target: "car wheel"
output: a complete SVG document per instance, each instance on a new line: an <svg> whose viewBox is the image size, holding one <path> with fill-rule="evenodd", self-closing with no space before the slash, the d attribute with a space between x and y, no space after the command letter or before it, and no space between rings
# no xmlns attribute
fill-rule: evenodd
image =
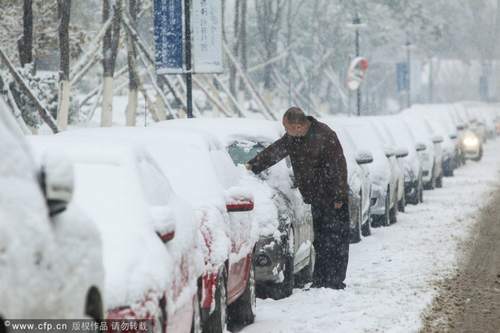
<svg viewBox="0 0 500 333"><path fill-rule="evenodd" d="M418 190L418 203L423 203L424 201L424 191L423 182L421 178L420 180Z"/></svg>
<svg viewBox="0 0 500 333"><path fill-rule="evenodd" d="M373 222L372 222L374 227L389 226L390 224L390 217L389 219L390 211L390 195L388 190L386 195L385 202L385 207L384 214L382 215L377 215L373 217Z"/></svg>
<svg viewBox="0 0 500 333"><path fill-rule="evenodd" d="M85 309L85 315L96 321L101 321L104 317L104 311L101 296L97 288L95 287L91 287L87 294Z"/></svg>
<svg viewBox="0 0 500 333"><path fill-rule="evenodd" d="M360 200L359 208L358 206L356 209L356 218L354 231L352 228L351 230L350 243L358 243L361 241L362 237L362 229L361 231L362 225L362 210L361 206L362 204Z"/></svg>
<svg viewBox="0 0 500 333"><path fill-rule="evenodd" d="M403 212L405 212L406 202L406 196L405 191L403 191L403 195L401 199L401 200L398 201L398 211Z"/></svg>
<svg viewBox="0 0 500 333"><path fill-rule="evenodd" d="M253 323L255 318L256 312L256 299L255 276L255 272L253 263L252 262L250 269L249 275L246 288L244 293L234 303L229 306L228 311L228 318L231 325L245 326Z"/></svg>
<svg viewBox="0 0 500 333"><path fill-rule="evenodd" d="M5 323L4 319L0 316L0 333L7 333L8 331L6 326Z"/></svg>
<svg viewBox="0 0 500 333"><path fill-rule="evenodd" d="M219 274L217 279L217 283L215 295L215 308L211 315L207 319L203 326L203 332L207 333L216 333L225 332L226 328L227 320L227 300L226 277L226 272L224 267Z"/></svg>
<svg viewBox="0 0 500 333"><path fill-rule="evenodd" d="M192 320L191 333L200 333L202 332L201 327L201 320L200 307L198 293L195 293L195 296L193 302L193 316Z"/></svg>
<svg viewBox="0 0 500 333"><path fill-rule="evenodd" d="M431 190L435 189L436 181L436 177L434 175L434 168L433 166L431 173L431 180L427 183L424 185L424 189L427 190Z"/></svg>
<svg viewBox="0 0 500 333"><path fill-rule="evenodd" d="M435 184L436 188L442 188L443 186L443 174L441 174L436 180Z"/></svg>
<svg viewBox="0 0 500 333"><path fill-rule="evenodd" d="M386 226L392 225L390 224L394 224L398 221L397 220L398 204L397 201L389 211L389 217L388 222L390 223Z"/></svg>
<svg viewBox="0 0 500 333"><path fill-rule="evenodd" d="M309 261L308 265L301 270L297 275L295 278L296 284L297 287L302 288L308 283L311 283L313 280L314 270L316 258L315 247L311 244L310 251Z"/></svg>
<svg viewBox="0 0 500 333"><path fill-rule="evenodd" d="M289 228L287 246L283 262L283 281L278 283L273 283L268 286L267 291L267 295L271 298L276 300L285 298L291 295L295 284L294 273L294 251L295 247L294 238L294 233L293 228Z"/></svg>

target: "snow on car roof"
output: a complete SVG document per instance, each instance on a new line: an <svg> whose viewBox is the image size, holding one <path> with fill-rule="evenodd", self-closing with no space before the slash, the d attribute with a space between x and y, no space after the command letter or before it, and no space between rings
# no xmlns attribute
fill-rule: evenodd
<svg viewBox="0 0 500 333"><path fill-rule="evenodd" d="M267 142L272 142L279 138L284 133L280 123L275 121L237 118L219 118L203 119L198 118L194 119L182 119L170 120L158 123L158 127L181 128L187 128L195 130L199 130L208 132L215 136L226 146L230 144L235 140L240 139L251 139L252 141Z"/></svg>
<svg viewBox="0 0 500 333"><path fill-rule="evenodd" d="M62 152L75 164L75 183L74 202L83 209L95 223L103 240L103 260L106 273L106 288L107 304L110 308L127 305L143 300L147 291L161 291L165 289L170 278L169 271L172 265L171 260L163 245L153 230L147 207L144 203L143 192L137 176L133 158L135 149L114 143L104 143L96 139L81 138L68 135L56 135L52 136L31 136L29 140L40 158L44 153L53 151Z"/></svg>

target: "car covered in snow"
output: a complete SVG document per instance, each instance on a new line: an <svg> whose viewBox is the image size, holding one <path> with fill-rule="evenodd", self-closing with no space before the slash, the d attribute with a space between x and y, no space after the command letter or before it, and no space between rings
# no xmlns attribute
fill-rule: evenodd
<svg viewBox="0 0 500 333"><path fill-rule="evenodd" d="M354 142L348 133L332 119L326 118L323 120L335 131L342 146L347 165L349 190L349 198L351 230L351 242L355 243L361 241L362 237L371 235L371 218L370 214L371 196L371 190L372 186L370 178L369 164L373 163L373 156L371 152L367 150L358 150Z"/></svg>
<svg viewBox="0 0 500 333"><path fill-rule="evenodd" d="M423 180L423 170L421 158L421 152L426 150L425 144L416 142L407 124L402 121L398 116L381 116L379 117L373 117L373 121L381 130L386 132L392 145L396 147L396 141L401 148L408 151L408 155L400 159L404 173L405 201L412 204L417 204L423 202L423 193L424 189Z"/></svg>
<svg viewBox="0 0 500 333"><path fill-rule="evenodd" d="M397 220L398 201L400 200L399 192L400 180L401 175L396 159L395 150L391 149L384 149L384 143L382 139L367 119L359 118L331 117L328 124L335 124L344 129L356 146L356 151L369 151L373 157L373 163L368 164L370 181L371 181L371 203L370 212L372 219L372 225L377 226L387 226L398 221Z"/></svg>
<svg viewBox="0 0 500 333"><path fill-rule="evenodd" d="M87 318L98 320L103 319L104 273L101 257L101 238L92 220L84 215L73 199L73 178L71 165L59 155L48 155L41 159L42 166L40 167L23 135L5 103L0 98L0 150L2 157L0 170L0 331L7 331L5 319L64 319Z"/></svg>
<svg viewBox="0 0 500 333"><path fill-rule="evenodd" d="M62 151L74 165L75 183L74 199L96 223L103 242L103 258L105 273L105 298L108 321L133 320L151 320L153 332L190 332L200 321L197 286L203 271L202 253L194 211L188 204L177 196L153 158L143 149L108 139L93 136L85 130L80 130L77 135L69 132L53 136L33 137L31 141L38 152Z"/></svg>
<svg viewBox="0 0 500 333"><path fill-rule="evenodd" d="M420 114L431 129L434 135L438 135L443 138L443 142L441 143L443 154L442 163L443 175L447 177L453 176L455 168L457 168L459 156L459 148L457 128L452 125L452 120L447 115L448 109L448 105L444 104L437 104L435 105L414 105L411 110L416 113Z"/></svg>
<svg viewBox="0 0 500 333"><path fill-rule="evenodd" d="M442 148L443 137L433 133L432 129L422 116L420 113L413 112L409 109L404 111L399 115L408 126L412 134L418 142L425 144L426 150L422 152L421 157L423 172L424 189L433 189L436 187L442 187L443 172L442 165L442 161L443 157Z"/></svg>
<svg viewBox="0 0 500 333"><path fill-rule="evenodd" d="M259 226L259 239L257 243L254 262L259 295L264 297L268 296L277 299L290 296L296 283L303 284L311 281L314 267L315 255L313 244L313 230L311 210L310 205L304 203L299 190L294 186L291 166L284 160L257 176L252 176L260 188L253 193L255 204L254 214ZM218 137L229 154L234 164L242 166L282 135L278 122L261 120L239 119L191 119L169 121L159 124L170 128L180 128L204 130Z"/></svg>
<svg viewBox="0 0 500 333"><path fill-rule="evenodd" d="M254 201L251 188L254 184L254 179L247 174L245 170L236 167L222 144L214 137L205 132L184 129L178 130L171 128L110 128L87 130L93 137L102 141L116 140L129 145L138 145L149 153L168 180L174 192L194 208L198 229L201 234L200 244L202 249L204 266L202 278L198 281L201 321L203 330L210 332L224 332L227 321L232 325L243 325L253 322L255 315L256 298L255 293L254 248L258 237L258 227L253 217ZM78 135L81 131L72 131L72 135Z"/></svg>

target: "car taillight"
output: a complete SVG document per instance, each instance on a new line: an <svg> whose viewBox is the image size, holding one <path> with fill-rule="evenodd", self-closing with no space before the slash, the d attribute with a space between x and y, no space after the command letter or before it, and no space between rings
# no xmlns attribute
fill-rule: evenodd
<svg viewBox="0 0 500 333"><path fill-rule="evenodd" d="M245 202L230 203L226 205L226 208L228 212L239 212L250 211L254 209L254 205L253 201L243 201Z"/></svg>

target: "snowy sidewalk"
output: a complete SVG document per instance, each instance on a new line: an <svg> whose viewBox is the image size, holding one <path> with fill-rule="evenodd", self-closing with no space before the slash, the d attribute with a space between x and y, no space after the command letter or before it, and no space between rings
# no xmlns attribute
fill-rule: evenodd
<svg viewBox="0 0 500 333"><path fill-rule="evenodd" d="M258 299L256 323L239 331L245 333L262 333L295 332L299 333L332 332L417 332L421 325L421 314L431 302L435 293L434 282L443 278L455 268L465 240L472 229L480 208L484 205L500 182L500 139L487 144L483 160L479 163L468 161L467 165L455 172L455 178L444 178L444 188L425 192L423 205L407 207L407 212L398 214L398 223L390 227L375 229L372 236L351 247L346 291L315 289L308 291L296 290L290 298L278 301Z"/></svg>

